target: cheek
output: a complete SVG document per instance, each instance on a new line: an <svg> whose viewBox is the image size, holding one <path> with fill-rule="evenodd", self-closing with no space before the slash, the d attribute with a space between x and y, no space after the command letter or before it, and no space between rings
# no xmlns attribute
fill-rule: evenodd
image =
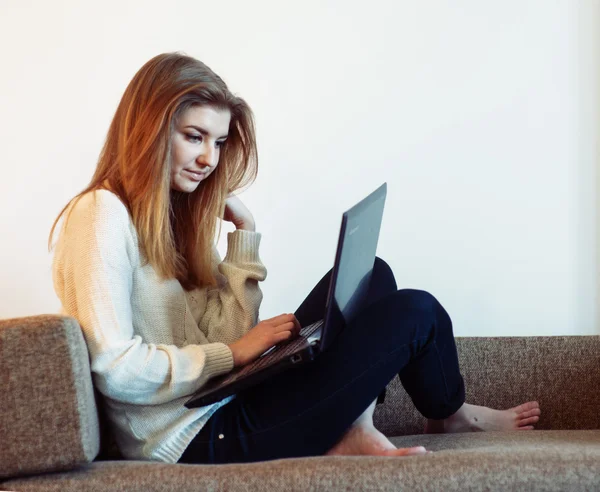
<svg viewBox="0 0 600 492"><path fill-rule="evenodd" d="M187 166L190 162L194 160L194 154L193 149L190 149L187 145L180 143L179 145L175 146L172 151L172 164L173 170L179 170Z"/></svg>

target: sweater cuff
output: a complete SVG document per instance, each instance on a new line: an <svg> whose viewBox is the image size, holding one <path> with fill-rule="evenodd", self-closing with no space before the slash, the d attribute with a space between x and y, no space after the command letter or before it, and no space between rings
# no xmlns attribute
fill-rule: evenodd
<svg viewBox="0 0 600 492"><path fill-rule="evenodd" d="M209 344L201 345L206 357L204 369L203 373L206 375L207 379L228 373L233 369L234 365L233 355L230 349L226 344L220 343L211 343Z"/></svg>
<svg viewBox="0 0 600 492"><path fill-rule="evenodd" d="M256 232L243 230L237 230L228 234L228 246L225 261L234 262L260 262L259 253L259 247L261 238L261 234Z"/></svg>

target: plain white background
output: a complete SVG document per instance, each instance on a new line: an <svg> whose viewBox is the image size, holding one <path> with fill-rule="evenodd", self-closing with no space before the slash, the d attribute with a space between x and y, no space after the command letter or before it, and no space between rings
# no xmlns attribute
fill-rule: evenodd
<svg viewBox="0 0 600 492"><path fill-rule="evenodd" d="M2 171L0 186L0 318L59 311L59 304L52 287L51 258L45 245L50 226L63 205L89 182L110 121L127 83L142 64L157 53L179 50L203 60L254 107L258 129L260 169L256 184L240 196L253 212L263 237L261 255L269 270L261 318L292 311L332 264L341 212L385 180L389 191L378 253L394 268L399 286L430 290L445 306L454 320L455 333L462 336L599 334L598 173L600 162L600 0L509 0L501 1L394 0L212 1L83 1L0 0L0 163Z"/></svg>

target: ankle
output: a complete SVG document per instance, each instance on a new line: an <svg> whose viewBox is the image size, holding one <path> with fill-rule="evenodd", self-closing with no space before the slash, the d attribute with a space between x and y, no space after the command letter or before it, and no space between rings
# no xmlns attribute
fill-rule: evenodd
<svg viewBox="0 0 600 492"><path fill-rule="evenodd" d="M376 429L372 420L363 418L359 418L352 424L349 430L360 431L370 432Z"/></svg>
<svg viewBox="0 0 600 492"><path fill-rule="evenodd" d="M428 419L426 424L425 431L426 433L431 434L436 434L445 433L445 420L438 420Z"/></svg>
<svg viewBox="0 0 600 492"><path fill-rule="evenodd" d="M370 404L367 408L355 421L352 425L352 427L362 426L366 426L369 428L374 428L373 416L376 402L376 400Z"/></svg>
<svg viewBox="0 0 600 492"><path fill-rule="evenodd" d="M469 417L468 412L470 405L464 403L455 413L444 419L435 420L433 419L428 419L425 428L426 433L442 433L451 432L457 425L460 426L465 425L468 421Z"/></svg>

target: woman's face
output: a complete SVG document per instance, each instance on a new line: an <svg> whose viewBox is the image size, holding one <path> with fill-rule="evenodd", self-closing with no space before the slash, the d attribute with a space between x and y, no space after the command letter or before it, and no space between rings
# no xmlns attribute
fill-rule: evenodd
<svg viewBox="0 0 600 492"><path fill-rule="evenodd" d="M207 178L217 167L219 160L221 147L227 138L231 116L229 109L221 109L210 106L194 106L184 112L176 123L171 138L171 189L182 192L191 193L198 187L199 183Z"/></svg>

